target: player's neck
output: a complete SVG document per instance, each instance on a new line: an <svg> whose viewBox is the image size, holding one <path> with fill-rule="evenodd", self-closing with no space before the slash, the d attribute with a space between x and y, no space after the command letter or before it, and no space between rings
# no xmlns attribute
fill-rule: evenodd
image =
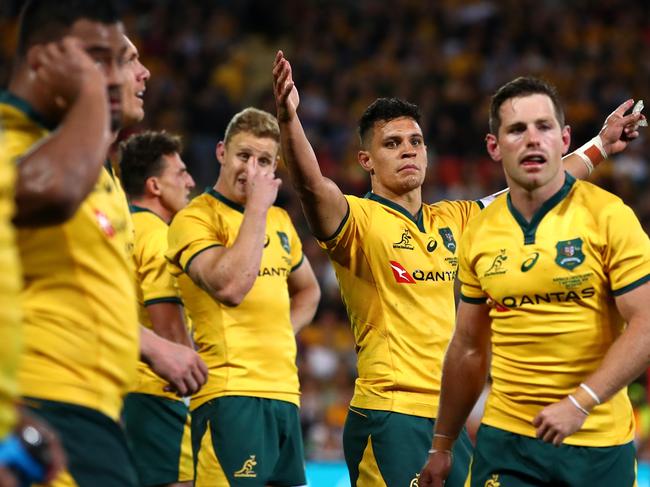
<svg viewBox="0 0 650 487"><path fill-rule="evenodd" d="M28 103L32 109L42 117L49 122L58 124L61 118L61 110L53 103L51 94L42 91L34 88L32 81L24 71L20 70L10 81L8 87L8 91Z"/></svg>
<svg viewBox="0 0 650 487"><path fill-rule="evenodd" d="M416 215L420 209L422 205L421 187L414 188L414 189L405 193L397 193L388 189L388 188L378 185L373 184L372 191L375 195L379 196L399 205L408 211L412 215Z"/></svg>
<svg viewBox="0 0 650 487"><path fill-rule="evenodd" d="M241 201L241 198L233 191L229 185L220 178L219 178L213 187L213 189L227 199L231 201L244 207L246 206L246 201Z"/></svg>
<svg viewBox="0 0 650 487"><path fill-rule="evenodd" d="M168 224L172 221L173 215L168 209L164 207L158 198L153 197L153 198L144 197L140 198L131 199L131 205L136 207L143 208L152 212L158 216Z"/></svg>
<svg viewBox="0 0 650 487"><path fill-rule="evenodd" d="M563 170L561 173L546 184L536 188L525 188L516 184L510 184L510 197L512 204L529 223L544 203L554 196L562 187L565 183L566 175Z"/></svg>

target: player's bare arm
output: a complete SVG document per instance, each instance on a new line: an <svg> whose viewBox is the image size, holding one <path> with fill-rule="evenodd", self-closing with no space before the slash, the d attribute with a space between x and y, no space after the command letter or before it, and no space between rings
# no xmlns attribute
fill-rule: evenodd
<svg viewBox="0 0 650 487"><path fill-rule="evenodd" d="M29 226L61 223L71 217L95 184L111 142L109 99L106 86L106 75L93 59L85 52L77 39L68 37L59 42L34 46L28 53L27 61L37 82L43 85L67 112L57 130L20 160L16 188L17 213L14 220L17 225Z"/></svg>
<svg viewBox="0 0 650 487"><path fill-rule="evenodd" d="M559 445L569 436L579 430L586 419L587 415L598 403L607 401L616 393L645 371L650 363L650 310L647 305L650 299L650 281L635 289L615 298L617 308L627 325L626 329L612 345L605 356L601 365L592 375L583 381L586 387L579 387L568 397L543 409L534 420L533 425L537 427L537 436L545 441Z"/></svg>
<svg viewBox="0 0 650 487"><path fill-rule="evenodd" d="M196 352L189 347L174 343L159 336L152 331L140 326L140 351L143 361L147 363L155 373L169 383L165 390L176 392L180 396L188 396L198 392L207 379L208 371L207 366Z"/></svg>
<svg viewBox="0 0 650 487"><path fill-rule="evenodd" d="M313 233L318 238L328 238L336 232L348 211L347 201L336 184L322 174L315 154L306 136L298 116L299 95L292 78L291 65L280 50L276 56L273 68L273 85L281 136L281 144L283 157L289 171L292 183L300 198L304 212Z"/></svg>
<svg viewBox="0 0 650 487"><path fill-rule="evenodd" d="M429 458L420 475L419 487L442 487L451 469L452 460L451 451L453 444L484 387L489 367L490 345L490 329L489 306L485 304L472 304L461 301L458 307L456 327L445 356L443 367L440 405L436 422L432 448Z"/></svg>
<svg viewBox="0 0 650 487"><path fill-rule="evenodd" d="M639 136L638 127L639 121L646 118L639 112L624 115L632 106L635 100L630 99L618 106L606 119L597 137L600 140L594 139L570 154L563 158L564 168L577 178L586 179L594 168L607 157L616 154L625 150L630 142Z"/></svg>
<svg viewBox="0 0 650 487"><path fill-rule="evenodd" d="M228 306L238 306L252 288L259 271L264 245L267 213L275 200L281 182L274 174L259 170L257 161L253 160L247 167L247 202L245 207L243 220L234 244L230 247L214 247L201 252L192 261L188 270L189 277L216 300Z"/></svg>
<svg viewBox="0 0 650 487"><path fill-rule="evenodd" d="M309 324L315 315L320 298L320 288L312 268L307 258L305 256L303 261L299 267L290 274L287 281L290 298L290 315L294 333L298 333L300 329Z"/></svg>
<svg viewBox="0 0 650 487"><path fill-rule="evenodd" d="M184 317L182 305L170 302L162 302L149 305L146 308L154 330L156 334L170 341L192 348L192 343L190 339Z"/></svg>

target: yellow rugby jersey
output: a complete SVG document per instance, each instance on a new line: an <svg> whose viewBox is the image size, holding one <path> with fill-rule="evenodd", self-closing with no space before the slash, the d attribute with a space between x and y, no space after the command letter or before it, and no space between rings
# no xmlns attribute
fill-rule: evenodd
<svg viewBox="0 0 650 487"><path fill-rule="evenodd" d="M20 127L23 121L22 111L15 104L21 105L19 100L6 92L0 94L0 267L2 274L0 282L0 441L10 432L15 422L15 400L18 394L16 376L21 344L21 336L19 295L21 286L21 272L15 238L15 233L11 220L14 214L14 188L16 175L15 162L11 155L13 146L20 143L21 134Z"/></svg>
<svg viewBox="0 0 650 487"><path fill-rule="evenodd" d="M267 213L265 246L257 279L249 292L237 307L228 307L215 300L193 283L183 271L187 270L193 257L206 249L217 246L232 246L238 234L245 208L229 200L212 188L208 188L175 216L170 226L168 256L173 274L179 274L178 282L186 309L192 320L195 340L200 355L208 366L209 374L207 382L192 399L191 408L195 409L207 401L216 397L238 395L283 400L299 405L299 387L296 364L296 344L290 317L290 302L287 281L290 273L301 265L303 258L301 242L287 213L281 208L271 207Z"/></svg>
<svg viewBox="0 0 650 487"><path fill-rule="evenodd" d="M577 181L568 174L561 190L545 203L528 223L511 204L509 195L500 197L470 224L461 242L459 279L462 283L462 299L469 302L483 302L488 295L498 303L490 312L492 324L492 391L488 399L483 420L485 424L534 438L536 429L530 423L542 408L567 396L600 365L605 354L625 326L615 306L614 298L650 280L650 241L632 211L617 197L587 182ZM615 446L633 440L634 422L630 403L624 388L607 402L594 408L581 430L564 440L566 444L586 446Z"/></svg>
<svg viewBox="0 0 650 487"><path fill-rule="evenodd" d="M168 270L166 259L168 224L153 211L131 204L130 208L135 234L135 240L133 253L137 282L138 315L140 324L150 329L153 328L146 306L164 302L182 304L180 293L175 279ZM162 390L168 383L156 375L146 363L139 361L138 366L138 377L132 392L144 393L179 400L178 395Z"/></svg>
<svg viewBox="0 0 650 487"><path fill-rule="evenodd" d="M19 383L22 395L75 404L95 409L117 420L121 409L122 397L134 380L139 348L139 335L132 259L127 253L131 239L129 217L121 188L108 167L102 170L96 186L71 219L64 224L36 229L19 229L18 241L25 283L21 295L23 310L24 349L19 370ZM15 113L20 132L19 142L11 146L10 158L18 158L48 134L30 115L30 111L24 109Z"/></svg>
<svg viewBox="0 0 650 487"><path fill-rule="evenodd" d="M457 243L469 219L481 209L482 203L467 201L444 201L430 205L425 204L414 218L403 207L370 192L365 198L346 196L349 207L348 213L334 237L319 243L326 250L335 269L343 301L347 309L358 352L358 372L352 406L432 418L437 415L442 361L452 333L455 315L454 282L458 264Z"/></svg>

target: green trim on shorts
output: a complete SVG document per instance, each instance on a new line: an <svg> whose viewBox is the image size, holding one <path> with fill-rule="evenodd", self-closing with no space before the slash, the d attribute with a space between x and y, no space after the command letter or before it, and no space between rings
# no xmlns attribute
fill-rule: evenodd
<svg viewBox="0 0 650 487"><path fill-rule="evenodd" d="M81 406L72 404L27 397L23 399L25 406L48 422L57 432L66 453L68 471L79 487L138 487L137 477L123 432L119 425L110 418L95 410Z"/></svg>
<svg viewBox="0 0 650 487"><path fill-rule="evenodd" d="M214 452L222 469L232 487L243 486L297 486L306 484L304 465L304 455L298 407L286 401L246 396L224 396L209 401L192 412L192 438L195 468L197 468L201 444L209 423ZM199 470L195 471L197 479L210 474Z"/></svg>
<svg viewBox="0 0 650 487"><path fill-rule="evenodd" d="M418 485L414 482L428 458L428 453L432 443L435 420L428 418L381 410L374 410L350 406L344 429L343 442L345 458L349 473L351 485L364 485L380 477L387 486L401 486ZM462 487L467 477L473 447L464 428L453 448L454 463L445 487Z"/></svg>
<svg viewBox="0 0 650 487"><path fill-rule="evenodd" d="M179 471L184 428L189 413L188 408L182 401L141 393L129 393L125 398L122 416L124 421L126 438L133 457L136 470L142 487L173 483L189 479L182 479Z"/></svg>
<svg viewBox="0 0 650 487"><path fill-rule="evenodd" d="M633 442L622 445L609 447L590 447L567 445L554 446L539 439L525 436L482 424L477 432L477 441L471 471L471 487L483 487L491 485L500 485L510 487L535 487L541 485L558 485L604 487L631 487L636 485L636 471L635 448Z"/></svg>

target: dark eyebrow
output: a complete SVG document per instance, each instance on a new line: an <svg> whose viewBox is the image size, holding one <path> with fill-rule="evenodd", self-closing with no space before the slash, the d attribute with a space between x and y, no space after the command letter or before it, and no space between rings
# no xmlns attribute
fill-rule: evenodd
<svg viewBox="0 0 650 487"><path fill-rule="evenodd" d="M101 46L95 45L96 46L91 46L85 49L85 50L90 56L97 55L110 55L111 51L109 47L105 46Z"/></svg>

